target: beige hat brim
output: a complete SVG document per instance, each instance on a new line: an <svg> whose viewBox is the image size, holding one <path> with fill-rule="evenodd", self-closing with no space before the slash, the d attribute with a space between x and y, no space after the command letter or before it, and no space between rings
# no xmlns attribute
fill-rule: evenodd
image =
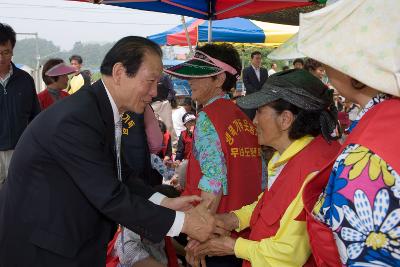
<svg viewBox="0 0 400 267"><path fill-rule="evenodd" d="M297 47L298 39L298 33L297 33L294 35L284 43L270 53L267 57L272 60L289 60L298 58L302 58L307 57L299 51Z"/></svg>
<svg viewBox="0 0 400 267"><path fill-rule="evenodd" d="M352 77L377 90L396 96L400 96L400 21L399 17L400 1L384 0L340 0L322 9L306 14L301 14L299 33L271 53L270 58L279 59L291 59L303 55L319 61Z"/></svg>

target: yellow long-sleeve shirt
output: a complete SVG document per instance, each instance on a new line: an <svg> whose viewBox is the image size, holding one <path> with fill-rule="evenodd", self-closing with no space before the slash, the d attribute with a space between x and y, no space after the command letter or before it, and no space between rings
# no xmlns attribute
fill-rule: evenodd
<svg viewBox="0 0 400 267"><path fill-rule="evenodd" d="M69 84L68 94L72 94L76 92L82 87L83 87L84 83L84 79L82 75L83 74L77 74L79 75L75 75L70 79Z"/></svg>
<svg viewBox="0 0 400 267"><path fill-rule="evenodd" d="M295 220L299 215L303 209L302 194L304 186L316 173L309 173L298 194L289 206L280 221L280 227L275 236L256 241L240 238L236 241L234 250L236 257L251 261L252 267L279 266L302 266L307 260L311 253L307 231L305 222ZM290 159L310 143L314 138L310 136L306 136L295 141L280 155L276 152L268 165L268 175L269 179L279 175L279 173ZM237 232L249 227L251 216L258 202L264 194L260 194L258 200L253 203L233 212L239 218L239 227Z"/></svg>

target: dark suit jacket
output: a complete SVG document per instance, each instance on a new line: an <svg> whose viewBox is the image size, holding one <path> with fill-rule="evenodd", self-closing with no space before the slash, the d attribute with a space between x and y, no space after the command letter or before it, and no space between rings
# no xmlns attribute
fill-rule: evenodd
<svg viewBox="0 0 400 267"><path fill-rule="evenodd" d="M128 171L136 178L141 179L146 184L152 186L160 185L163 179L162 175L152 168L149 149L145 130L144 119L144 114L139 114L132 112L125 112L122 120L123 132L121 142L121 147L124 159L128 167Z"/></svg>
<svg viewBox="0 0 400 267"><path fill-rule="evenodd" d="M149 188L131 180L130 187L118 181L116 172L114 146L114 125L112 109L102 82L98 81L93 85L82 89L75 94L58 102L38 115L24 132L16 148L10 166L8 178L0 194L0 267L23 266L105 266L106 248L116 222L153 241L160 241L172 225L175 217L174 211L155 205L147 200L154 192Z"/></svg>
<svg viewBox="0 0 400 267"><path fill-rule="evenodd" d="M243 69L243 74L242 74L244 86L245 86L247 95L255 92L259 91L268 78L268 70L264 68L260 68L260 82L258 79L254 70L252 66L251 65Z"/></svg>
<svg viewBox="0 0 400 267"><path fill-rule="evenodd" d="M244 85L246 89L246 95L259 91L268 78L268 70L264 68L260 68L260 81L259 81L255 72L252 66L251 65L243 69L243 71L242 76ZM256 113L256 109L244 109L240 107L243 112L248 116L250 120L254 119Z"/></svg>

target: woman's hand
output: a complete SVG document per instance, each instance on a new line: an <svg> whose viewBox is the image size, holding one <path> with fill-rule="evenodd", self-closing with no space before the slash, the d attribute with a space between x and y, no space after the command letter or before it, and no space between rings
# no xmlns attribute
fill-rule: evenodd
<svg viewBox="0 0 400 267"><path fill-rule="evenodd" d="M185 246L186 255L185 257L187 262L192 266L195 267L201 267L199 266L205 267L206 265L205 261L205 257L198 257L194 256L194 249L198 247L200 244L200 242L196 240L190 239L186 247Z"/></svg>
<svg viewBox="0 0 400 267"><path fill-rule="evenodd" d="M230 237L226 236L222 236L218 238L211 239L203 243L202 243L194 248L194 257L199 257L207 255L210 256L217 256L234 255L234 249L236 240Z"/></svg>
<svg viewBox="0 0 400 267"><path fill-rule="evenodd" d="M224 231L230 232L239 227L239 220L235 214L233 213L225 213L221 214L216 214L215 217L217 221L217 227L223 228Z"/></svg>

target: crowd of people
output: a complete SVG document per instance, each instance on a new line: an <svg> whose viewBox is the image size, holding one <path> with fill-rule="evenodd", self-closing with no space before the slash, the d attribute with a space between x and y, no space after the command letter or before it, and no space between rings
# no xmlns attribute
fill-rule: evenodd
<svg viewBox="0 0 400 267"><path fill-rule="evenodd" d="M273 54L286 53L291 47L292 67L284 66L281 71L274 61L269 69L262 67L262 55L258 50L251 53L251 65L243 69L239 54L230 43L199 45L190 60L163 70L161 48L147 38L132 36L122 38L108 51L100 67L101 79L90 82L90 73L81 70L83 59L77 55L70 56L70 66L61 59L53 58L44 63L42 77L47 89L36 95L33 79L12 62L13 49L16 43L15 32L9 25L0 23L0 125L0 266L105 266L109 267L252 266L400 266L400 189L399 162L397 158L400 115L399 30L400 20L393 21L383 29L379 27L385 13L387 19L395 18L400 3L394 1L340 0L322 9L302 16L298 37L274 51ZM192 91L191 98L176 98L171 77L188 80ZM246 95L232 98L232 93L241 75L246 89ZM371 37L385 39L385 45L371 49ZM343 40L355 47L343 46Z"/></svg>

